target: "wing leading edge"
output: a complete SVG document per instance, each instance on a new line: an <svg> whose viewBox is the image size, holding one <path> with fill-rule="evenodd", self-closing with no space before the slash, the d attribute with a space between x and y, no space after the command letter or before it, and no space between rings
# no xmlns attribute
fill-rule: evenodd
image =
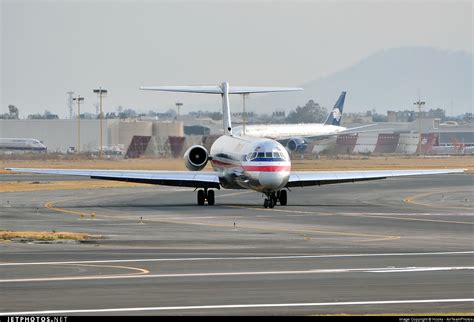
<svg viewBox="0 0 474 322"><path fill-rule="evenodd" d="M286 187L299 187L320 185L341 183L363 181L384 179L391 177L422 175L444 174L453 173L463 173L466 169L434 169L432 170L387 170L353 171L330 171L308 172L293 172L291 173Z"/></svg>
<svg viewBox="0 0 474 322"><path fill-rule="evenodd" d="M76 169L46 169L24 168L8 168L6 169L15 172L19 172L41 174L53 174L62 175L85 176L93 179L97 179L143 183L185 187L204 188L213 188L220 189L219 175L215 172L201 172L179 171L149 171L127 170L98 170Z"/></svg>

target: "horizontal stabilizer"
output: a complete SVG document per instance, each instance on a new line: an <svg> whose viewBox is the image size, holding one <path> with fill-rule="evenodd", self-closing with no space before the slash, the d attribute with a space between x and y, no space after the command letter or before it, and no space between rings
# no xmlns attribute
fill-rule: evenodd
<svg viewBox="0 0 474 322"><path fill-rule="evenodd" d="M223 89L219 86L143 86L139 88L142 90L166 91L171 92L203 93L206 94L223 94ZM239 87L233 86L229 88L229 94L241 94L260 93L283 92L295 91L299 91L303 90L302 88L280 87Z"/></svg>
<svg viewBox="0 0 474 322"><path fill-rule="evenodd" d="M142 90L164 91L169 92L180 92L197 93L220 94L222 94L222 90L221 87L217 86L143 86L139 88Z"/></svg>
<svg viewBox="0 0 474 322"><path fill-rule="evenodd" d="M240 94L261 93L282 92L296 91L300 91L304 90L302 88L280 87L230 87L230 89L229 93L232 94Z"/></svg>
<svg viewBox="0 0 474 322"><path fill-rule="evenodd" d="M225 135L232 135L231 114L229 104L229 95L232 94L242 94L241 95L253 93L287 92L290 91L299 91L303 89L299 88L275 87L231 87L228 82L222 82L220 86L143 86L139 88L142 90L149 90L170 92L193 93L215 94L219 94L222 96L223 118L223 126Z"/></svg>

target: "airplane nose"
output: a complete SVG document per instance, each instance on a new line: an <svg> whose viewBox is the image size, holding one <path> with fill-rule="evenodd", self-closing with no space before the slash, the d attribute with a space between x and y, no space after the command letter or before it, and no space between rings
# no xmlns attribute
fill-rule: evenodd
<svg viewBox="0 0 474 322"><path fill-rule="evenodd" d="M280 189L281 188L286 184L285 180L286 176L282 173L276 172L261 172L259 175L259 181L262 186L267 189L276 190Z"/></svg>

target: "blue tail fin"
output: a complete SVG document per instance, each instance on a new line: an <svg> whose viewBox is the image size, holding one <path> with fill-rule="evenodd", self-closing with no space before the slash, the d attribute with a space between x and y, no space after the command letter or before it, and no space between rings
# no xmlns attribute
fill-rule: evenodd
<svg viewBox="0 0 474 322"><path fill-rule="evenodd" d="M333 109L332 110L329 114L324 124L327 125L331 125L340 126L344 104L346 92L344 90L340 95Z"/></svg>

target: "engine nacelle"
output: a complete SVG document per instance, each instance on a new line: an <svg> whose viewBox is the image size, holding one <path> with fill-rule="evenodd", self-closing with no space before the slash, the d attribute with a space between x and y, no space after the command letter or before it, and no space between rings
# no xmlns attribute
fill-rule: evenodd
<svg viewBox="0 0 474 322"><path fill-rule="evenodd" d="M304 152L306 149L308 144L307 143L303 138L292 138L288 140L286 147L290 152Z"/></svg>
<svg viewBox="0 0 474 322"><path fill-rule="evenodd" d="M183 158L186 166L190 171L199 171L203 169L206 165L209 159L209 154L206 148L202 146L198 145L194 145L189 148L185 153Z"/></svg>

